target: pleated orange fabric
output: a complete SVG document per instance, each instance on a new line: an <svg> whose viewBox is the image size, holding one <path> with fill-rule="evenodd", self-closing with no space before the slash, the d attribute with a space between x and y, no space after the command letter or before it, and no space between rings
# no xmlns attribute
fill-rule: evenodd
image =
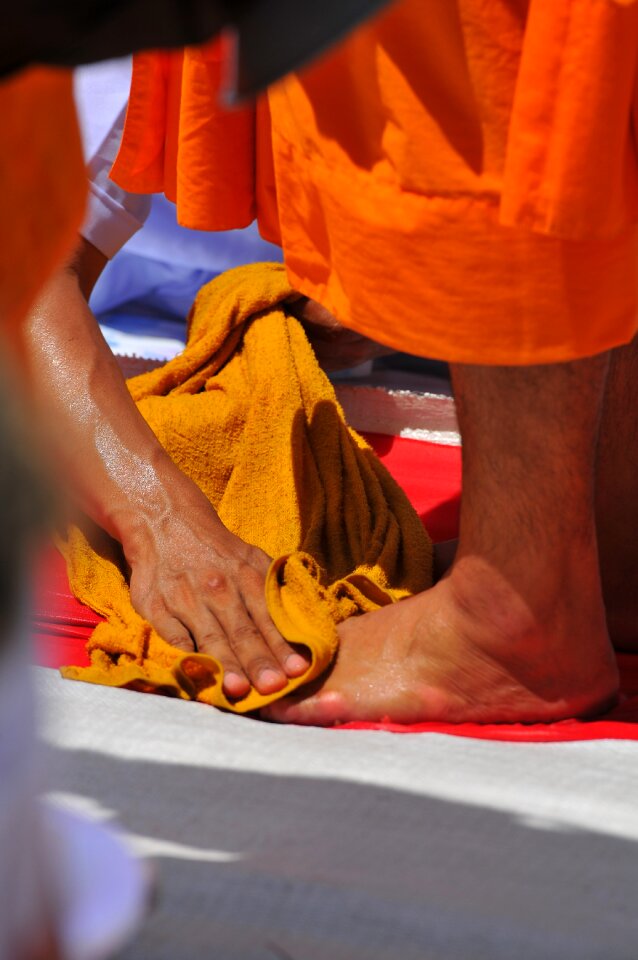
<svg viewBox="0 0 638 960"><path fill-rule="evenodd" d="M630 340L636 331L638 167L632 124L638 57L638 3L615 0L429 0L399 0L313 67L288 77L269 92L274 178L265 172L271 159L263 137L252 180L245 178L242 196L274 237L278 225L291 284L321 302L348 326L394 347L459 363L529 364L565 361L595 354ZM242 142L222 139L193 123L183 75L178 128L188 116L192 156L241 152ZM123 150L143 152L140 132L149 120L167 143L177 123L173 114L150 118L152 107L137 96L134 81L131 111L138 120L126 130ZM217 215L213 197L191 214L182 197L180 222L215 230ZM163 158L178 175L196 166L185 152ZM139 180L123 180L116 165L115 178L130 189L139 189Z"/></svg>
<svg viewBox="0 0 638 960"><path fill-rule="evenodd" d="M271 234L277 243L278 237L271 154L269 113L266 102L233 110L224 108L223 101L227 55L225 38L218 38L202 46L177 51L140 53L134 57L131 90L123 140L111 173L113 179L125 189L137 193L163 193L176 204L178 222L193 229L222 230L245 227L257 217L257 164L267 178L259 177L260 205L269 204L269 209L260 210L265 223L272 223Z"/></svg>
<svg viewBox="0 0 638 960"><path fill-rule="evenodd" d="M86 176L72 93L72 79L70 71L39 68L32 68L0 83L0 202L3 208L0 223L0 329L14 341L19 338L19 324L38 292L54 269L75 243L83 215L86 190Z"/></svg>

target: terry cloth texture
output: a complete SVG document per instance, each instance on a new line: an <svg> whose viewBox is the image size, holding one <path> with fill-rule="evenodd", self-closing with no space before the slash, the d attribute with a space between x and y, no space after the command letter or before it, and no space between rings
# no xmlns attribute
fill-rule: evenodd
<svg viewBox="0 0 638 960"><path fill-rule="evenodd" d="M282 243L291 285L329 308L344 324L398 349L460 363L533 364L566 361L592 355L629 341L636 331L638 167L633 125L638 55L638 3L608 0L399 0L311 68L290 76L269 90L269 110L224 113L218 102L220 67L207 52L172 56L145 54L135 60L129 111L121 151L111 175L133 193L164 189L176 202L182 224L216 230L221 216L258 217L263 234ZM230 191L220 174L230 165Z"/></svg>
<svg viewBox="0 0 638 960"><path fill-rule="evenodd" d="M253 690L240 702L229 702L221 689L222 671L216 660L204 654L185 654L165 642L133 609L124 573L106 547L95 550L78 529L71 530L66 547L70 586L75 596L108 619L97 627L89 642L91 667L63 669L65 677L193 699L240 712L256 709L322 674L337 651L336 625L342 620L423 590L431 584L431 542L407 498L363 439L347 427L330 382L320 369L300 324L286 313L282 302L292 294L282 265L264 264L232 270L201 289L191 312L186 350L167 365L128 382L141 412L177 465L198 484L230 531L275 558L266 581L266 596L273 621L287 641L305 645L313 655L310 669L277 694L265 697Z"/></svg>

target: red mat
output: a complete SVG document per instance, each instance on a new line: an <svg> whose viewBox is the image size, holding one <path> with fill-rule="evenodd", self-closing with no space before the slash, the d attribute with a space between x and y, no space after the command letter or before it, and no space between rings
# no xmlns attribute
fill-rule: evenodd
<svg viewBox="0 0 638 960"><path fill-rule="evenodd" d="M380 458L406 492L436 543L457 536L461 480L460 449L382 435L366 435ZM379 729L397 733L434 732L484 739L530 742L548 742L603 739L638 739L638 655L618 656L621 678L621 703L603 718L591 721L567 720L552 724L507 724L497 725L426 723L409 726L393 724L346 724L337 729ZM84 644L100 618L70 595L63 562L57 553L51 552L44 560L38 589L34 625L37 664L56 668L66 664L83 665L88 663Z"/></svg>

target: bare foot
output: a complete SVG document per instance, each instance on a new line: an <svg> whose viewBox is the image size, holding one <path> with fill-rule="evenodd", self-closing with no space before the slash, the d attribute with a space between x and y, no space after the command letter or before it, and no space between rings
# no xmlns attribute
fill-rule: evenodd
<svg viewBox="0 0 638 960"><path fill-rule="evenodd" d="M449 572L430 591L342 625L339 654L332 672L314 691L271 705L263 714L277 721L322 725L351 721L545 722L594 714L613 704L618 690L617 668L606 628L594 518L594 453L608 357L603 356L569 363L527 368L452 365L452 377L463 446L463 492L457 557Z"/></svg>
<svg viewBox="0 0 638 960"><path fill-rule="evenodd" d="M484 561L474 556L461 559L447 577L427 592L343 624L340 629L341 644L337 661L329 676L306 693L274 703L262 712L265 718L281 722L326 726L351 721L388 721L408 724L427 721L474 722L547 722L575 716L594 715L615 703L618 680L614 656L606 632L600 594L595 579L590 590L582 572L578 591L561 582L559 598L548 597L532 609L506 579Z"/></svg>

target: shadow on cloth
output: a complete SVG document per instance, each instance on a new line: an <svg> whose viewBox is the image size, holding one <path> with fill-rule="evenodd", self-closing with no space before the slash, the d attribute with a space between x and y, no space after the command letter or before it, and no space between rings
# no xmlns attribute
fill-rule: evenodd
<svg viewBox="0 0 638 960"><path fill-rule="evenodd" d="M119 758L107 754L47 747L51 789L85 797L100 796L100 805L121 815L130 833L173 846L174 854L160 852L160 904L138 941L119 960L195 960L214 955L229 960L390 960L512 960L613 960L633 960L638 933L634 894L638 884L638 845L634 840L570 826L570 806L563 822L527 819L516 813L340 779L277 775Z"/></svg>

